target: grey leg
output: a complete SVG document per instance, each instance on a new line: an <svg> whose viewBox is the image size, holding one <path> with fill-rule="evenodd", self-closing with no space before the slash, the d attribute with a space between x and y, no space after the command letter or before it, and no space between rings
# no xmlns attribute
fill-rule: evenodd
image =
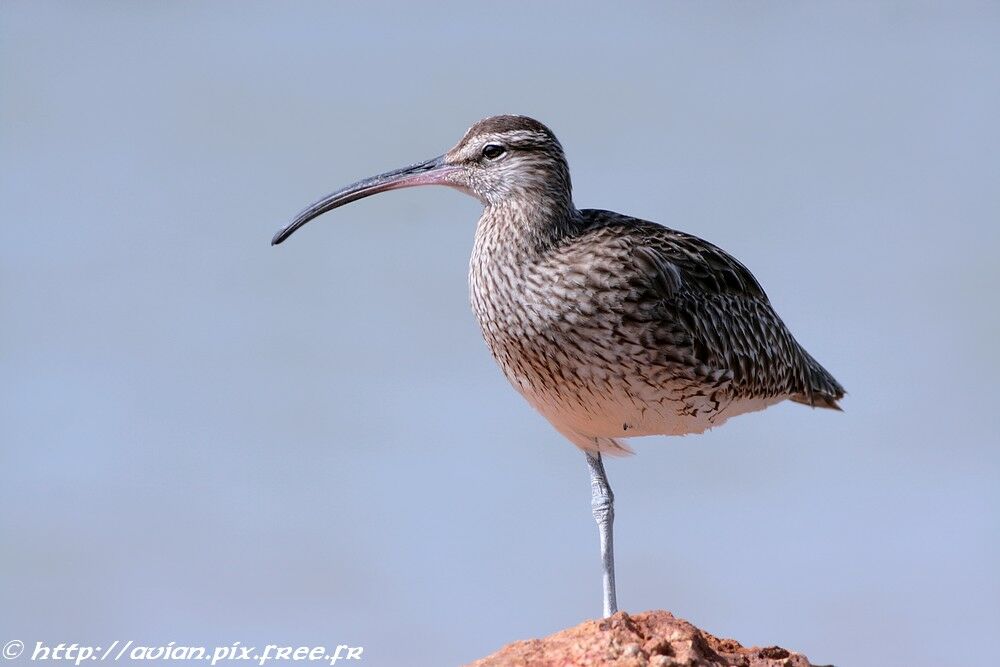
<svg viewBox="0 0 1000 667"><path fill-rule="evenodd" d="M600 454L585 453L590 470L592 493L592 511L598 526L603 570L603 613L606 618L617 611L614 566L613 541L614 497L608 482Z"/></svg>

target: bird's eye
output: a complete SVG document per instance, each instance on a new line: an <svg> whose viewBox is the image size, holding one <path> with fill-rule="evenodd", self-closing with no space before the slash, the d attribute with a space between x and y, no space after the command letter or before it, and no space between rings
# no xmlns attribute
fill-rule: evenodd
<svg viewBox="0 0 1000 667"><path fill-rule="evenodd" d="M496 144L487 144L482 148L482 153L485 158L490 160L497 159L506 152L505 148L503 146Z"/></svg>

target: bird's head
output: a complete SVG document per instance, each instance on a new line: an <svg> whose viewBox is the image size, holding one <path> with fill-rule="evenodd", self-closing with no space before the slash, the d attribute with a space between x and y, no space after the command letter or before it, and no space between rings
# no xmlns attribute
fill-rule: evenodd
<svg viewBox="0 0 1000 667"><path fill-rule="evenodd" d="M475 196L487 207L526 206L554 209L572 208L570 175L563 150L555 135L541 123L526 116L502 115L486 118L473 125L455 147L439 157L358 181L327 196L303 210L293 221L274 236L271 244L279 244L307 222L330 210L365 197L390 190L421 185L446 185Z"/></svg>

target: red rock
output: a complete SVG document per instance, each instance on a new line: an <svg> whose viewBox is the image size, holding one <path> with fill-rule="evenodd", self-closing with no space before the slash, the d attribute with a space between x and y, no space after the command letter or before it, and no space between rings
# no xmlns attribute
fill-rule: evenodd
<svg viewBox="0 0 1000 667"><path fill-rule="evenodd" d="M810 663L804 656L779 647L744 647L733 639L720 639L665 611L650 611L632 615L620 611L607 619L588 621L545 638L514 642L494 654L471 663L468 667L741 667L810 667Z"/></svg>

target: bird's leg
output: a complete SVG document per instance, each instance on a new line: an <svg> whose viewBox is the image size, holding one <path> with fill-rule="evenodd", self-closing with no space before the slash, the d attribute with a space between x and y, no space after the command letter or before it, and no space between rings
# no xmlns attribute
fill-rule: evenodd
<svg viewBox="0 0 1000 667"><path fill-rule="evenodd" d="M585 452L590 471L592 492L592 511L598 526L603 570L603 615L608 617L617 611L614 566L613 539L614 497L606 476L600 453Z"/></svg>

